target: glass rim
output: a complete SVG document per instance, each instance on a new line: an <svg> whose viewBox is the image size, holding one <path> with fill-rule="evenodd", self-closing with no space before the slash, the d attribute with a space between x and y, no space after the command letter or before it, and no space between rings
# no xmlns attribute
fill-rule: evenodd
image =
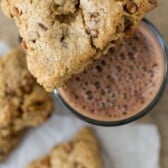
<svg viewBox="0 0 168 168"><path fill-rule="evenodd" d="M163 51L164 61L164 74L162 83L158 91L158 92L149 105L148 105L142 110L136 114L125 119L114 121L102 121L90 118L84 115L83 115L75 110L66 102L65 101L59 93L59 91L55 89L54 92L55 95L60 103L65 107L79 118L88 123L99 126L117 126L124 125L137 120L144 116L145 115L152 110L154 106L158 103L163 93L167 83L168 77L168 48L166 43L164 39L158 29L148 20L144 18L143 21L152 31L156 36L156 37L158 40Z"/></svg>

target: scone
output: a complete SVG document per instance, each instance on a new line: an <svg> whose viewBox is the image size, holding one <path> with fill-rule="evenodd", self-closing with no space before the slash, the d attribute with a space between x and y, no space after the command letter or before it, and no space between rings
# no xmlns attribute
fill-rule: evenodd
<svg viewBox="0 0 168 168"><path fill-rule="evenodd" d="M32 126L36 126L42 123L47 120L50 115L53 111L54 104L52 99L49 93L45 92L45 91L35 80L30 73L27 68L26 61L26 55L23 50L18 48L13 50L7 55L3 57L0 57L0 136L6 136L12 132L21 130L27 127Z"/></svg>
<svg viewBox="0 0 168 168"><path fill-rule="evenodd" d="M20 33L23 38L22 46L27 50L27 55L28 67L32 74L36 77L38 81L47 91L51 91L65 83L71 76L80 72L86 68L88 64L99 57L101 52L104 50L109 42L114 42L128 33L132 27L133 27L144 17L145 13L154 8L157 4L155 0L47 0L43 1L35 0L32 1L28 0L2 0L2 7L5 14L9 17L14 19L19 29Z"/></svg>
<svg viewBox="0 0 168 168"><path fill-rule="evenodd" d="M67 143L61 144L55 147L51 153L47 156L40 160L35 161L30 164L29 168L61 168L103 168L102 163L100 155L99 146L97 140L92 131L91 128L86 127L79 131L73 139L73 140Z"/></svg>
<svg viewBox="0 0 168 168"><path fill-rule="evenodd" d="M10 153L16 146L19 142L22 134L22 132L16 132L14 133L14 132L9 135L4 137L0 135L0 161L3 161Z"/></svg>

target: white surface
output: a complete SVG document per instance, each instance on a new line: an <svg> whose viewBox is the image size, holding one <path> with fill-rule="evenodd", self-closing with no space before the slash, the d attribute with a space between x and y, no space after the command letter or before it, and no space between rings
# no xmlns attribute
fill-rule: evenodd
<svg viewBox="0 0 168 168"><path fill-rule="evenodd" d="M93 126L97 134L102 143L103 148L102 153L105 159L105 168L159 168L159 159L160 143L158 131L155 125L135 125L131 124L126 126L118 127L112 127L108 128L98 127ZM29 130L26 134L19 146L11 155L6 162L0 164L0 168L26 168L28 163L32 160L39 158L43 156L49 152L53 146L57 144L62 141L65 141L71 138L74 133L82 126L86 124L72 115L64 109L59 105L57 105L57 111L48 122L41 126L37 128ZM0 55L5 53L9 48L6 44L0 42ZM2 52L2 48L4 49Z"/></svg>
<svg viewBox="0 0 168 168"><path fill-rule="evenodd" d="M2 41L0 41L0 56L2 56L7 53L10 49L9 45Z"/></svg>

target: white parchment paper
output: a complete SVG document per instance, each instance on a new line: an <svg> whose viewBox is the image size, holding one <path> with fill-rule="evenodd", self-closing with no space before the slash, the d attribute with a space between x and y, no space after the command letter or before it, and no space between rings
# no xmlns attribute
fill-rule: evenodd
<svg viewBox="0 0 168 168"><path fill-rule="evenodd" d="M118 127L112 127L106 128L102 127L92 126L99 138L102 144L102 155L104 159L105 164L105 168L159 168L159 161L160 141L158 131L156 125L132 124ZM29 162L33 160L41 157L48 153L52 148L54 146L62 141L66 141L72 137L81 127L86 125L86 123L80 120L61 106L58 102L54 102L57 104L57 109L49 121L37 128L29 129L25 134L20 144L12 153L9 157L4 163L0 164L0 168L26 168ZM0 55L5 53L9 49L7 45L1 42L0 43Z"/></svg>
<svg viewBox="0 0 168 168"><path fill-rule="evenodd" d="M10 49L9 45L2 41L0 41L0 56L2 56L7 53Z"/></svg>

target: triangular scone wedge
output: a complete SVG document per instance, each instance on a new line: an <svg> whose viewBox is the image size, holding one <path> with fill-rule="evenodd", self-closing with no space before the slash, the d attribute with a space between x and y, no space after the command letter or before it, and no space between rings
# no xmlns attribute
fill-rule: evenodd
<svg viewBox="0 0 168 168"><path fill-rule="evenodd" d="M85 127L79 131L73 139L72 141L56 146L49 155L40 160L35 161L30 164L29 168L61 168L103 168L102 164L101 157L97 140L91 129L92 128Z"/></svg>
<svg viewBox="0 0 168 168"><path fill-rule="evenodd" d="M147 12L156 6L156 0L78 0L47 0L43 1L35 0L32 1L28 0L2 0L2 7L5 14L9 17L14 19L19 29L20 33L23 38L22 46L27 50L27 60L29 69L41 85L43 85L46 90L50 91L62 85L75 74L76 74L82 71L95 59L99 57L104 49L110 41L114 42L128 33L144 16Z"/></svg>

